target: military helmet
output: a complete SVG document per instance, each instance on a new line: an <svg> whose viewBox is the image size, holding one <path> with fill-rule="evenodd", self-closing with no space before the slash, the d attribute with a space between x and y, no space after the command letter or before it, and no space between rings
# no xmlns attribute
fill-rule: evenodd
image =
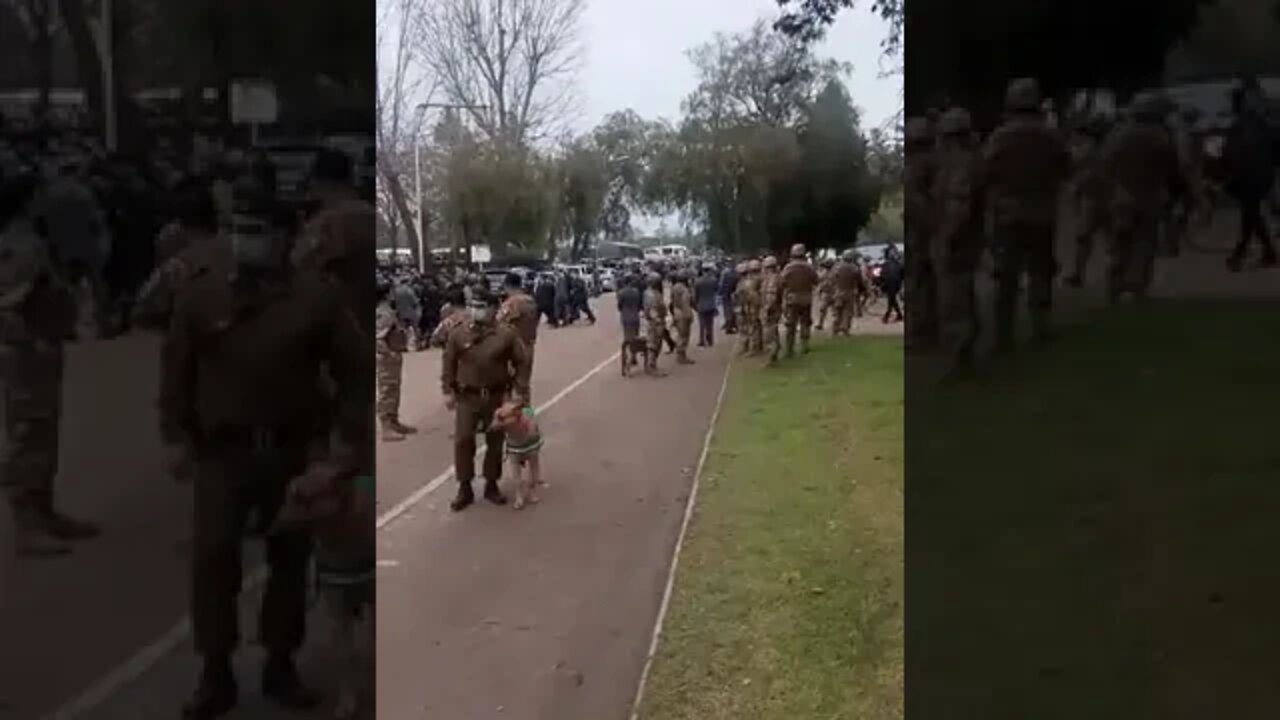
<svg viewBox="0 0 1280 720"><path fill-rule="evenodd" d="M857 256L855 251L852 249L848 249L843 253L842 257L844 261L852 263L856 260Z"/></svg>
<svg viewBox="0 0 1280 720"><path fill-rule="evenodd" d="M747 270L752 273L761 271L761 260L753 259L747 262Z"/></svg>
<svg viewBox="0 0 1280 720"><path fill-rule="evenodd" d="M740 275L746 273L748 270L748 263L745 261L736 264L735 269L736 273Z"/></svg>
<svg viewBox="0 0 1280 720"><path fill-rule="evenodd" d="M1011 81L1007 87L1005 95L1005 109L1011 112L1034 112L1039 110L1041 105L1041 96L1039 84L1034 78L1018 78Z"/></svg>
<svg viewBox="0 0 1280 720"><path fill-rule="evenodd" d="M804 244L800 243L792 244L790 251L790 257L797 259L807 257L807 251Z"/></svg>
<svg viewBox="0 0 1280 720"><path fill-rule="evenodd" d="M23 229L11 228L0 236L0 309L9 309L17 306L28 296L42 273L48 268L48 258L40 238L33 232Z"/></svg>
<svg viewBox="0 0 1280 720"><path fill-rule="evenodd" d="M776 257L771 255L765 257L761 265L763 269L776 269L778 265L778 261Z"/></svg>
<svg viewBox="0 0 1280 720"><path fill-rule="evenodd" d="M940 134L950 136L969 135L972 131L972 121L969 112L963 108L954 107L947 110L939 120L938 129Z"/></svg>
<svg viewBox="0 0 1280 720"><path fill-rule="evenodd" d="M647 284L651 285L662 284L662 277L658 272L652 272L647 275L646 280Z"/></svg>
<svg viewBox="0 0 1280 720"><path fill-rule="evenodd" d="M914 145L931 142L933 138L933 130L928 118L915 116L907 119L904 126L904 141L910 145Z"/></svg>

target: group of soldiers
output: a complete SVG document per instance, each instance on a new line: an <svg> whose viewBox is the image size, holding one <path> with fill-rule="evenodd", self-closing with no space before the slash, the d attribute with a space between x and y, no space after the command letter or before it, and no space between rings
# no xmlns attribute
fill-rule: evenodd
<svg viewBox="0 0 1280 720"><path fill-rule="evenodd" d="M1109 260L1105 281L1108 298L1114 303L1127 295L1142 301L1150 290L1156 257L1171 245L1187 208L1203 204L1201 149L1177 120L1176 106L1158 92L1137 94L1113 124L1093 116L1064 129L1050 119L1037 80L1026 78L1010 81L1004 97L1005 120L981 142L967 110L954 106L933 117L909 117L905 127L907 243L908 344L913 349L941 349L956 373L972 369L979 331L975 284L985 254L994 261L994 333L997 352L1014 348L1016 306L1024 282L1033 343L1044 343L1053 337L1050 319L1054 287L1059 268L1054 246L1063 192L1070 189L1078 253L1067 284L1081 286L1096 239L1106 237ZM1240 247L1228 265L1236 269L1242 253ZM1264 262L1274 262L1274 254L1264 249Z"/></svg>
<svg viewBox="0 0 1280 720"><path fill-rule="evenodd" d="M800 352L808 353L815 295L819 305L819 327L824 326L827 314L832 314L832 335L850 335L854 317L860 313L869 294L869 286L852 249L845 251L839 259L824 263L819 270L809 261L805 245L797 244L791 247L789 261L780 268L776 257L772 255L739 263L736 269L741 278L734 293L733 305L740 334L738 349L740 355L765 354L769 365L775 365L781 356L790 357L795 353L798 333ZM786 329L783 334L778 333L780 324Z"/></svg>
<svg viewBox="0 0 1280 720"><path fill-rule="evenodd" d="M775 256L742 260L732 270L733 288L722 301L727 314L726 327L739 334L738 351L742 355L766 354L769 366L796 353L798 337L799 352L808 352L814 317L814 304L817 299L821 321L829 313L833 316L833 335L849 335L867 286L852 250L816 269L803 244L793 245L788 262L781 268ZM717 284L714 265L703 265L701 269L680 267L625 277L618 292L617 302L623 334L620 357L623 376L631 374L638 364L645 375L664 376L658 362L665 345L675 355L677 364L693 364L688 352L695 318L701 323L699 346L712 344L711 329ZM703 299L710 295L710 312Z"/></svg>

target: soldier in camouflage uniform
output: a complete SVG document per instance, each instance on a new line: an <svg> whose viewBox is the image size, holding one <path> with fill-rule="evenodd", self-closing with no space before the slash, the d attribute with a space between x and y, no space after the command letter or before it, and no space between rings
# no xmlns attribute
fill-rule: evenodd
<svg viewBox="0 0 1280 720"><path fill-rule="evenodd" d="M646 279L647 288L644 293L643 302L647 348L644 369L647 374L658 376L664 375L658 367L658 358L661 352L664 338L667 334L667 309L663 291L663 282L660 274L652 273Z"/></svg>
<svg viewBox="0 0 1280 720"><path fill-rule="evenodd" d="M16 549L20 555L44 557L66 555L71 549L67 542L95 537L100 529L89 523L69 517L57 510L54 503L54 482L58 472L64 343L73 336L76 312L75 298L32 223L30 209L35 190L34 178L11 180L0 208L0 380L3 384L5 445L0 464L0 477L14 516Z"/></svg>
<svg viewBox="0 0 1280 720"><path fill-rule="evenodd" d="M975 276L983 248L983 207L979 184L979 170L970 114L962 108L951 108L939 120L939 147L934 196L937 206L934 216L937 220L935 240L932 244L935 254L934 263L938 271L942 344L957 372L972 368L979 328L975 294Z"/></svg>
<svg viewBox="0 0 1280 720"><path fill-rule="evenodd" d="M401 398L403 367L403 355L408 349L408 337L390 301L388 288L384 286L378 289L385 292L376 305L374 336L378 386L376 414L378 418L383 440L392 442L404 440L407 435L417 433L416 428L402 423L399 414Z"/></svg>
<svg viewBox="0 0 1280 720"><path fill-rule="evenodd" d="M1098 237L1104 231L1105 217L1105 181L1099 170L1100 145L1106 129L1100 118L1092 118L1084 123L1076 132L1072 185L1075 214L1073 226L1076 232L1076 251L1072 273L1064 280L1069 286L1078 288L1083 286L1089 262Z"/></svg>
<svg viewBox="0 0 1280 720"><path fill-rule="evenodd" d="M906 332L906 341L909 348L928 347L936 342L938 332L936 275L932 266L932 254L929 249L933 234L935 205L932 195L936 162L936 143L933 125L926 118L912 117L905 123L904 144L907 172L904 185L906 215L911 221L907 223L905 280L907 287L906 297L908 321Z"/></svg>
<svg viewBox="0 0 1280 720"><path fill-rule="evenodd" d="M210 188L202 183L195 183L183 189L180 195L179 218L164 229L156 241L156 268L140 288L132 309L131 324L135 327L162 332L167 329L174 296L199 267L216 259L224 248L213 240L217 233L217 212Z"/></svg>
<svg viewBox="0 0 1280 720"><path fill-rule="evenodd" d="M508 273L504 278L504 285L507 294L497 312L496 321L513 329L525 344L530 364L534 362L540 316L536 302L524 289L522 278L517 273Z"/></svg>
<svg viewBox="0 0 1280 720"><path fill-rule="evenodd" d="M782 289L782 298L785 326L785 355L790 358L794 353L795 343L798 327L801 353L807 353L809 349L813 310L812 306L814 291L820 281L818 274L807 258L807 251L803 244L794 244L790 251L790 260L780 273L779 279Z"/></svg>
<svg viewBox="0 0 1280 720"><path fill-rule="evenodd" d="M466 321L468 317L464 290L454 289L449 291L447 300L441 311L441 320L433 331L428 343L429 347L443 348L450 333Z"/></svg>
<svg viewBox="0 0 1280 720"><path fill-rule="evenodd" d="M762 269L758 283L757 303L759 310L757 315L762 341L762 349L767 355L767 364L772 365L777 362L780 352L779 324L782 320L782 286L776 258L771 255L765 258L761 265Z"/></svg>
<svg viewBox="0 0 1280 720"><path fill-rule="evenodd" d="M832 257L822 260L818 273L818 318L815 326L820 331L825 329L828 315L831 311L833 288L831 271L836 262Z"/></svg>
<svg viewBox="0 0 1280 720"><path fill-rule="evenodd" d="M760 292L761 280L761 260L751 259L746 264L745 271L739 284L739 297L734 303L743 309L743 323L740 327L741 336L739 346L741 355L758 355L763 349L762 336Z"/></svg>
<svg viewBox="0 0 1280 720"><path fill-rule="evenodd" d="M748 270L748 264L746 260L736 264L733 290L729 297L733 315L733 327L735 332L740 334L738 341L738 347L743 348L746 342L745 336L746 318L742 304L743 286Z"/></svg>
<svg viewBox="0 0 1280 720"><path fill-rule="evenodd" d="M1059 134L1044 121L1038 83L1028 77L1010 82L1005 97L1006 119L987 140L982 157L984 195L991 207L993 243L997 248L995 318L997 346L1000 350L1012 349L1015 338L1015 312L1023 275L1027 275L1027 298L1034 342L1049 340L1053 285L1056 266L1054 243L1060 190L1069 169L1069 155Z"/></svg>
<svg viewBox="0 0 1280 720"><path fill-rule="evenodd" d="M693 360L689 358L687 350L689 345L693 320L695 315L692 300L687 271L679 270L672 274L672 282L670 294L670 308L672 320L675 330L677 364L694 364Z"/></svg>
<svg viewBox="0 0 1280 720"><path fill-rule="evenodd" d="M1161 220L1171 194L1182 190L1185 186L1177 150L1172 139L1163 124L1164 112L1162 105L1154 96L1142 94L1131 103L1132 121L1117 127L1107 138L1101 150L1100 167L1109 184L1109 213L1111 224L1111 247L1107 289L1109 298L1116 302L1125 291L1144 299L1151 283Z"/></svg>
<svg viewBox="0 0 1280 720"><path fill-rule="evenodd" d="M846 251L830 271L829 280L832 296L833 323L832 332L833 336L850 334L862 279L860 271L855 263L857 254L851 249Z"/></svg>

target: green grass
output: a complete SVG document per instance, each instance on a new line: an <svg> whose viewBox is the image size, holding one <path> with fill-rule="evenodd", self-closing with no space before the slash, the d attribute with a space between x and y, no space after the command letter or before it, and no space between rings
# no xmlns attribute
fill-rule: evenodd
<svg viewBox="0 0 1280 720"><path fill-rule="evenodd" d="M735 365L704 475L699 504L681 560L675 592L641 716L645 720L873 720L903 717L903 358L901 338L856 338L816 345L813 353L768 371L749 361Z"/></svg>
<svg viewBox="0 0 1280 720"><path fill-rule="evenodd" d="M913 716L986 720L1280 718L1280 624L1274 622L1280 597L1280 451L1275 420L1280 401L1280 304L1158 301L1147 308L1093 312L1049 350L1021 354L979 383L911 394L907 418L910 453L907 503L910 593L907 650Z"/></svg>

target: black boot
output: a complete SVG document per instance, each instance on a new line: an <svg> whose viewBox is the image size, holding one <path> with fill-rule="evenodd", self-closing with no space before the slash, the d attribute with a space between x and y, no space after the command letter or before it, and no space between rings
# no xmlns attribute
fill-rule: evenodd
<svg viewBox="0 0 1280 720"><path fill-rule="evenodd" d="M459 512L465 509L474 503L475 499L474 492L470 481L460 482L457 493L453 501L451 502L450 507L453 512Z"/></svg>
<svg viewBox="0 0 1280 720"><path fill-rule="evenodd" d="M194 696L182 707L182 717L186 720L211 720L224 716L234 708L238 701L238 690L228 657L216 659L206 659Z"/></svg>
<svg viewBox="0 0 1280 720"><path fill-rule="evenodd" d="M261 685L262 692L268 699L285 708L292 710L310 710L319 706L321 699L317 693L303 684L300 679L293 659L290 655L272 654L263 666Z"/></svg>
<svg viewBox="0 0 1280 720"><path fill-rule="evenodd" d="M486 480L483 494L485 499L496 505L505 505L508 501L501 491L496 480Z"/></svg>

